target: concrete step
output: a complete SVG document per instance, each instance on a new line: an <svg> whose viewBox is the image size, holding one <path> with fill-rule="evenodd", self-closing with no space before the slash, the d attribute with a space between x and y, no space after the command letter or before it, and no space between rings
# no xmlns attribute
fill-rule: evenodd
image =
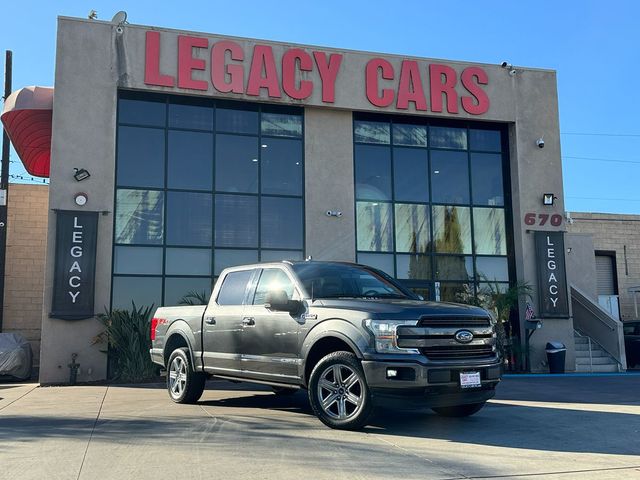
<svg viewBox="0 0 640 480"><path fill-rule="evenodd" d="M576 345L576 352L588 352L589 350L589 345L581 343ZM592 343L591 346L591 351L594 352L602 352L606 353L600 346L595 344L596 343Z"/></svg>
<svg viewBox="0 0 640 480"><path fill-rule="evenodd" d="M607 356L605 357L591 357L593 358L585 357L576 357L576 365L587 365L587 366L591 364L596 365L616 365L616 361Z"/></svg>
<svg viewBox="0 0 640 480"><path fill-rule="evenodd" d="M581 373L599 373L618 372L617 365L594 365L591 367L588 365L576 365L576 372Z"/></svg>
<svg viewBox="0 0 640 480"><path fill-rule="evenodd" d="M609 354L603 350L599 349L591 351L591 355L587 349L583 350L580 350L576 349L576 358L580 358L599 357L609 357Z"/></svg>
<svg viewBox="0 0 640 480"><path fill-rule="evenodd" d="M587 344L589 343L589 339L586 337L576 337L578 336L574 337L574 341L576 345L581 344Z"/></svg>

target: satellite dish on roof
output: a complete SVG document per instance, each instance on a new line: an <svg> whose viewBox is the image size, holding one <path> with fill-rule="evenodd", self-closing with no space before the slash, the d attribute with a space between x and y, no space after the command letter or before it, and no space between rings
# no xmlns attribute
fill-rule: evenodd
<svg viewBox="0 0 640 480"><path fill-rule="evenodd" d="M118 11L113 17L111 21L112 24L119 25L125 24L127 19L127 13L124 11Z"/></svg>

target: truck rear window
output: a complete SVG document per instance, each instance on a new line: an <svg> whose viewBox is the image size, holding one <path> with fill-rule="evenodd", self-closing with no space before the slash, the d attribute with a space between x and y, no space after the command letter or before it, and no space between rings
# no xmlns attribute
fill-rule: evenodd
<svg viewBox="0 0 640 480"><path fill-rule="evenodd" d="M242 305L244 300L246 290L253 273L253 270L245 270L243 271L232 272L226 275L217 298L217 303L220 305Z"/></svg>

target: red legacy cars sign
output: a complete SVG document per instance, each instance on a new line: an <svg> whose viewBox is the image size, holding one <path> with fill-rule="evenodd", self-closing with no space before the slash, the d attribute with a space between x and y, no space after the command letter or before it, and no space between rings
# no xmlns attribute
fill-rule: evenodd
<svg viewBox="0 0 640 480"><path fill-rule="evenodd" d="M322 102L328 104L335 102L337 80L343 63L343 54L296 48L286 49L280 62L276 62L272 45L255 44L248 52L239 43L229 40L221 40L211 44L207 38L184 35L177 35L177 69L173 71L160 71L161 33L156 31L147 31L145 49L145 73L144 82L148 85L207 91L211 85L220 93L235 93L258 97L263 90L270 98L279 99L286 97L297 100L304 100L310 97L316 89L320 89ZM483 87L488 84L488 76L483 68L470 65L459 74L449 65L433 63L423 70L416 60L403 59L399 68L395 68L387 59L375 57L367 61L364 71L364 92L369 103L377 107L394 107L399 110L408 110L410 105L417 111L457 114L460 108L471 115L481 115L489 111L490 101ZM193 79L193 71L207 71L209 61L210 80ZM311 76L307 79L299 78L303 72L312 72L317 71L319 82L315 83ZM206 59L194 56L195 48L207 51ZM461 85L467 94L459 94L455 87Z"/></svg>

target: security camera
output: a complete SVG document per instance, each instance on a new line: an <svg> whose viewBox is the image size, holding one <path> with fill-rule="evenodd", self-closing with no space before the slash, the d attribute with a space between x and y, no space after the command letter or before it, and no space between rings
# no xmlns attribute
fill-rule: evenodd
<svg viewBox="0 0 640 480"><path fill-rule="evenodd" d="M115 30L118 35L119 35L123 34L124 30L125 29L121 26L117 26Z"/></svg>
<svg viewBox="0 0 640 480"><path fill-rule="evenodd" d="M536 145L541 149L544 148L545 144L545 142L543 138L541 137L536 141Z"/></svg>
<svg viewBox="0 0 640 480"><path fill-rule="evenodd" d="M509 63L505 61L504 60L501 64L501 67L509 70L513 69L513 66Z"/></svg>

